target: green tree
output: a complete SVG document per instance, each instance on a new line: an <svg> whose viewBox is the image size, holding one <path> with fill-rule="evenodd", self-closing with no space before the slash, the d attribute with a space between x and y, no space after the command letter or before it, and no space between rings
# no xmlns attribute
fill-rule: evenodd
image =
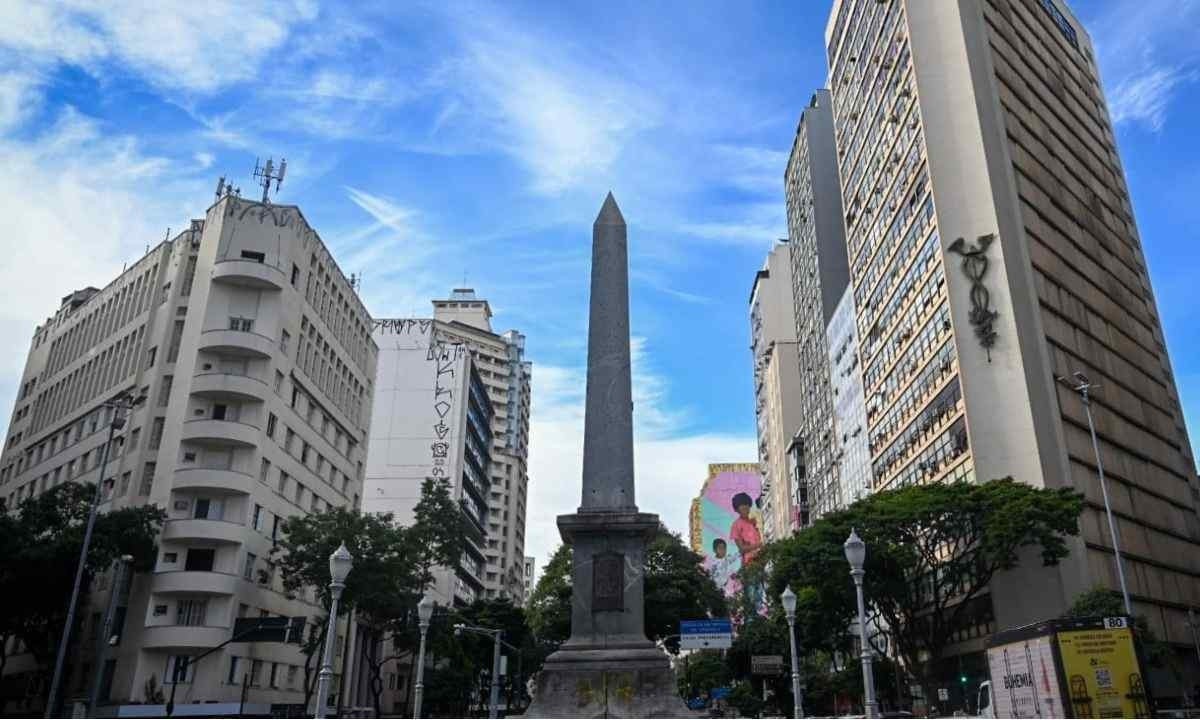
<svg viewBox="0 0 1200 720"><path fill-rule="evenodd" d="M1025 548L1039 550L1043 565L1055 565L1068 554L1067 536L1077 535L1083 497L1071 489L1039 489L1007 478L979 484L957 483L914 486L874 494L844 510L825 516L811 527L764 550L763 561L772 563L768 591L773 599L789 584L827 624L839 628L825 633L830 645L839 645L838 636L855 615L854 593L841 545L854 527L867 545L865 593L873 612L883 621L903 662L932 698L934 686L933 672L955 632L977 622L986 607L986 590L996 573L1016 567ZM823 634L809 623L815 638Z"/></svg>
<svg viewBox="0 0 1200 720"><path fill-rule="evenodd" d="M294 593L309 587L316 588L319 601L328 613L331 604L328 558L343 541L355 560L338 608L342 612L356 611L358 622L369 638L363 645L371 678L369 684L377 713L381 712L382 665L392 657L379 657L386 637L403 636L408 625L414 623L415 606L433 579L432 569L440 565L457 567L464 543L461 510L452 502L445 482L427 478L422 485L422 497L415 509L413 526L397 526L391 513L377 514L342 507L290 518L281 527L281 537L270 555L282 573L285 590ZM305 654L304 678L305 704L310 701L317 682L317 663L327 630L327 617L316 622L302 647Z"/></svg>
<svg viewBox="0 0 1200 720"><path fill-rule="evenodd" d="M713 688L728 686L732 679L729 666L722 657L720 651L697 651L686 656L684 663L684 671L678 681L680 694L687 699L711 695Z"/></svg>
<svg viewBox="0 0 1200 720"><path fill-rule="evenodd" d="M1097 586L1076 596L1071 605L1062 616L1066 618L1105 617L1126 616L1121 592L1101 586ZM1138 614L1133 617L1133 624L1143 657L1150 666L1165 668L1177 675L1181 674L1181 668L1177 667L1176 657L1169 644L1160 640L1155 633L1144 615Z"/></svg>
<svg viewBox="0 0 1200 720"><path fill-rule="evenodd" d="M55 655L66 614L95 485L67 482L21 502L17 508L0 510L0 586L7 589L0 594L0 675L8 661L5 652L10 640L17 637L24 642L39 668L45 670ZM84 581L80 597L84 602L95 574L109 569L117 558L123 555L133 555L133 572L152 569L155 560L157 535L165 518L163 511L149 505L101 513L97 517L85 565Z"/></svg>
<svg viewBox="0 0 1200 720"><path fill-rule="evenodd" d="M529 626L538 640L547 644L558 644L568 639L570 632L570 614L572 599L571 577L572 569L572 556L570 546L565 544L558 547L542 570L542 574L525 604Z"/></svg>
<svg viewBox="0 0 1200 720"><path fill-rule="evenodd" d="M647 546L644 582L646 635L652 639L665 639L665 645L673 653L678 651L678 639L670 637L678 634L679 620L724 616L727 612L726 598L701 566L701 557L684 545L680 537L661 525ZM544 569L543 574L529 600L529 623L539 641L560 643L569 637L572 596L571 585L571 548L565 545L560 546Z"/></svg>

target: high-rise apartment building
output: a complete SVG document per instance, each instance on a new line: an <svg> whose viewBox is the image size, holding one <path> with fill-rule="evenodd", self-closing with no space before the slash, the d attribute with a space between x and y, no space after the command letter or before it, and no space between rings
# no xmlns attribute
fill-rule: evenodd
<svg viewBox="0 0 1200 720"><path fill-rule="evenodd" d="M832 455L831 461L829 490L813 498L813 515L819 517L825 513L844 507L869 495L873 488L871 458L868 442L867 423L859 358L856 320L851 289L846 288L831 317L826 332L833 412L833 436L830 448Z"/></svg>
<svg viewBox="0 0 1200 720"><path fill-rule="evenodd" d="M493 407L468 347L443 337L434 320L376 319L373 333L379 352L371 441L364 486L364 511L391 513L398 524L411 525L426 478L445 482L453 500L461 506L467 532L463 554L456 567L435 569L431 592L435 601L443 605L468 605L484 595L490 454L492 446Z"/></svg>
<svg viewBox="0 0 1200 720"><path fill-rule="evenodd" d="M1200 486L1090 39L1062 0L840 0L834 3L826 33L855 311L857 317L875 487L1011 476L1036 486L1077 488L1088 500L1071 556L1057 568L1029 567L993 583L990 607L980 608L962 649L978 647L986 631L1056 616L1082 589L1119 585L1081 396L1055 379L1081 371L1101 387L1092 395L1092 409L1135 611L1144 614L1158 636L1179 644L1189 642L1186 607L1200 602L1200 576L1190 558L1200 557Z"/></svg>
<svg viewBox="0 0 1200 720"><path fill-rule="evenodd" d="M833 403L826 329L848 281L847 254L842 218L842 209L830 92L824 89L816 91L802 114L785 172L785 193L789 233L793 310L800 372L799 423L792 448L794 471L803 478L811 518L838 507L833 442Z"/></svg>
<svg viewBox="0 0 1200 720"><path fill-rule="evenodd" d="M764 535L769 540L787 536L807 512L803 483L797 484L789 471L788 449L801 423L801 377L793 311L791 267L788 242L780 241L772 248L761 270L756 273L750 297L751 349L754 365L755 407L762 492L761 507Z"/></svg>
<svg viewBox="0 0 1200 720"><path fill-rule="evenodd" d="M433 300L433 318L384 321L377 330L377 339L386 351L397 339L386 340L397 323L403 323L410 333L423 333L426 344L465 349L471 374L477 374L491 409L488 445L478 486L484 497L479 519L485 534L479 594L461 595L468 603L476 597L494 598L505 597L520 605L528 592L524 580L524 548L527 511L529 422L532 364L524 358L524 336L514 329L498 335L491 330L491 310L487 301L477 297L472 289L455 289L448 299ZM398 517L411 510L420 495L384 479L389 476L399 476L398 465L411 465L412 477L421 476L415 469L429 464L429 442L434 441L431 430L426 443L393 444L372 450L371 473L382 484L367 495L366 507L397 512ZM423 351L402 353L395 358L400 375L386 382L405 392L423 392L432 388L424 374L427 362ZM412 420L407 402L378 408L376 434L380 437L395 435Z"/></svg>
<svg viewBox="0 0 1200 720"><path fill-rule="evenodd" d="M119 643L108 651L101 698L108 703L144 702L148 681L163 687L179 670L176 704L206 703L204 715L224 712L244 697L257 712L270 705L303 703L304 659L297 645L235 642L195 663L191 659L229 639L238 617L309 616L314 628L324 615L313 590L288 595L269 558L284 519L328 508L359 506L375 376L376 347L370 336L371 318L322 241L295 206L260 203L225 194L186 231L156 246L102 289L88 288L66 295L57 311L35 330L0 467L0 491L10 507L66 481L106 483L103 510L152 504L167 511L155 567L118 591ZM90 682L96 623L108 594L97 590L80 612L85 621L70 659L64 697L75 695ZM103 479L98 466L109 422L103 403L124 392L147 396L113 441ZM32 658L22 654L10 659L6 674L32 671ZM343 671L339 652L334 685ZM341 630L337 645L343 649L347 633Z"/></svg>

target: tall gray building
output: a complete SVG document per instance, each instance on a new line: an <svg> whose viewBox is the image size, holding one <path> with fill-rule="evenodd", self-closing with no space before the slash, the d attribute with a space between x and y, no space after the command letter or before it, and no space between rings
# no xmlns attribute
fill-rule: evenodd
<svg viewBox="0 0 1200 720"><path fill-rule="evenodd" d="M152 504L167 511L155 567L118 590L120 642L109 650L104 672L103 703L141 703L149 680L162 687L180 670L176 704L204 703L204 715L236 712L245 677L249 711L269 712L271 703L303 703L304 657L296 645L236 642L196 663L191 659L229 639L237 618L275 616L322 618L313 589L289 595L269 559L283 519L333 507L359 507L377 360L369 315L328 250L297 207L256 202L225 195L183 233L156 246L101 289L87 288L65 296L60 307L35 330L0 464L0 490L10 507L67 481L107 483L101 511ZM98 619L108 593L97 590L80 612L85 621L70 661L64 697L76 696L89 681ZM98 467L110 420L103 403L126 391L148 397L113 440L103 478ZM6 676L33 672L32 657L19 653L9 659ZM335 687L342 673L340 652L335 667ZM336 642L343 649L348 634L341 629Z"/></svg>
<svg viewBox="0 0 1200 720"><path fill-rule="evenodd" d="M827 327L827 340L833 413L833 438L831 444L831 480L828 485L829 490L816 498L819 505L812 510L816 516L846 506L872 493L873 483L856 323L852 292L847 287L837 305Z"/></svg>
<svg viewBox="0 0 1200 720"><path fill-rule="evenodd" d="M750 297L751 349L754 365L755 406L759 457L758 468L762 475L761 509L763 520L763 533L768 540L788 536L808 511L802 485L798 487L790 467L788 449L800 426L802 406L800 400L802 389L792 294L792 272L787 241L780 241L770 251L761 270L756 273Z"/></svg>
<svg viewBox="0 0 1200 720"><path fill-rule="evenodd" d="M830 92L824 89L816 91L802 114L785 173L785 191L790 247L791 275L801 390L798 396L800 423L792 445L793 466L807 496L811 519L838 507L833 421L834 413L826 329L849 279Z"/></svg>
<svg viewBox="0 0 1200 720"><path fill-rule="evenodd" d="M1091 406L1133 603L1157 635L1176 645L1191 664L1186 608L1200 602L1200 576L1192 559L1200 557L1200 485L1090 38L1062 0L837 0L826 33L854 301L858 325L875 487L1012 476L1037 487L1073 487L1086 495L1087 503L1070 557L1055 569L1029 568L992 584L992 601L977 608L954 651L979 650L990 631L1057 616L1079 592L1094 586L1119 587L1087 419L1079 394L1055 379L1081 372L1100 385ZM1179 692L1173 677L1159 677L1159 693Z"/></svg>

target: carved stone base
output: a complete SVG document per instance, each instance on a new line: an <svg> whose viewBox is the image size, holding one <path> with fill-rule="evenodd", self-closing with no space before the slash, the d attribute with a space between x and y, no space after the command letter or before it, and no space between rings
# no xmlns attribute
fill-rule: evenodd
<svg viewBox="0 0 1200 720"><path fill-rule="evenodd" d="M549 657L538 676L535 697L523 716L533 718L663 718L696 716L678 695L676 677L664 652L651 644L647 648L627 649L561 650Z"/></svg>

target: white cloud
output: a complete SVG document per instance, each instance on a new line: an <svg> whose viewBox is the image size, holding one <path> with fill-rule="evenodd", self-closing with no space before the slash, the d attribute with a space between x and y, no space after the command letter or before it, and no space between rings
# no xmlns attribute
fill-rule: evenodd
<svg viewBox="0 0 1200 720"><path fill-rule="evenodd" d="M1114 124L1140 124L1155 133L1164 126L1174 97L1183 86L1197 78L1200 65L1200 34L1179 32L1180 27L1195 27L1200 20L1200 4L1194 0L1145 0L1135 3L1112 3L1101 5L1103 12L1088 24L1102 74L1111 116Z"/></svg>
<svg viewBox="0 0 1200 720"><path fill-rule="evenodd" d="M313 3L278 1L248 4L225 0L198 2L180 0L145 3L105 2L101 0L72 0L61 2L0 3L0 44L30 60L45 63L63 62L81 66L100 78L105 62L126 65L162 87L208 93L227 85L256 78L260 61L284 42L293 23L312 20L317 13Z"/></svg>
<svg viewBox="0 0 1200 720"><path fill-rule="evenodd" d="M596 57L579 57L567 46L546 42L500 16L483 17L477 5L472 13L454 17L452 24L462 48L457 58L445 64L431 82L456 99L445 104L433 127L441 132L450 127L512 156L533 175L533 190L545 194L558 194L602 175L611 168L631 138L658 123L660 111L651 94L636 84L599 72Z"/></svg>
<svg viewBox="0 0 1200 720"><path fill-rule="evenodd" d="M197 152L193 154L193 159L200 169L206 169L212 166L215 161L215 158L213 154L208 152Z"/></svg>
<svg viewBox="0 0 1200 720"><path fill-rule="evenodd" d="M101 287L118 275L124 263L141 257L146 245L158 242L168 225L180 229L203 191L198 181L169 172L168 159L146 154L134 138L122 136L104 137L92 120L68 108L53 125L29 141L0 140L0 217L4 217L4 252L13 261L0 263L0 283L6 297L21 300L0 304L0 337L7 339L0 360L0 407L10 408L34 327L56 311L62 295L88 285Z"/></svg>
<svg viewBox="0 0 1200 720"><path fill-rule="evenodd" d="M12 69L0 72L0 135L22 123L36 108L40 102L37 89L41 82L34 71Z"/></svg>
<svg viewBox="0 0 1200 720"><path fill-rule="evenodd" d="M1160 130L1165 122L1168 106L1177 86L1190 78L1188 73L1181 68L1175 67L1149 67L1141 74L1124 78L1108 95L1109 106L1113 124L1118 124L1129 121L1141 122L1154 132Z"/></svg>

